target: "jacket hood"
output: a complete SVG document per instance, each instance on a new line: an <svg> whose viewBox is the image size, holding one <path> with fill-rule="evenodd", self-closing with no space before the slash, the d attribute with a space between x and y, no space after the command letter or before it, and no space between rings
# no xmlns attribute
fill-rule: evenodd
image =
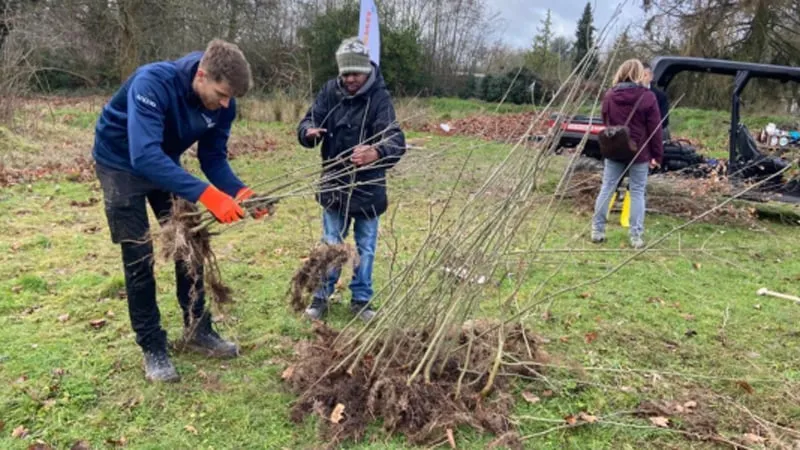
<svg viewBox="0 0 800 450"><path fill-rule="evenodd" d="M203 55L203 51L196 51L187 54L173 62L182 80L190 85L196 73L201 59Z"/></svg>
<svg viewBox="0 0 800 450"><path fill-rule="evenodd" d="M386 87L385 81L379 67L372 60L371 63L373 69L364 85L353 95L351 97L341 83L341 77L337 77L336 85L341 96L347 98L355 98L369 93L375 89L382 89Z"/></svg>
<svg viewBox="0 0 800 450"><path fill-rule="evenodd" d="M647 88L639 84L631 82L625 82L616 84L610 91L611 101L618 105L630 105L634 104L638 101L642 94L649 90Z"/></svg>
<svg viewBox="0 0 800 450"><path fill-rule="evenodd" d="M192 83L201 59L203 55L203 51L196 51L187 54L173 62L179 78L186 89L186 97L190 102L202 107L202 103L192 87Z"/></svg>

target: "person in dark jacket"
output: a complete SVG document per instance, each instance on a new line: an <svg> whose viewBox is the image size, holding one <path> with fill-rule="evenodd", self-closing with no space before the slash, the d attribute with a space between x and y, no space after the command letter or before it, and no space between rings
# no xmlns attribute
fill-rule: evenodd
<svg viewBox="0 0 800 450"><path fill-rule="evenodd" d="M645 246L643 239L645 208L645 192L649 169L659 167L663 158L663 145L660 126L661 116L655 94L641 84L645 80L644 67L639 60L633 59L624 62L615 74L612 87L605 93L601 107L603 123L607 126L628 126L630 138L635 144L638 151L633 161L617 161L604 159L604 170L601 190L596 200L592 224L591 238L594 243L605 242L605 229L610 200L620 180L628 172L631 198L630 227L629 233L631 245L638 249Z"/></svg>
<svg viewBox="0 0 800 450"><path fill-rule="evenodd" d="M350 286L352 297L350 305L351 311L364 321L370 321L376 313L370 304L373 295L372 272L378 234L379 218L388 207L385 173L400 161L406 149L405 137L396 120L394 107L379 67L371 61L365 44L357 38L348 38L342 42L336 53L339 76L326 82L297 128L299 143L310 149L321 143L321 157L324 170L317 199L323 210L323 243L336 244L343 242L352 223L357 251L359 257ZM310 319L318 320L324 317L328 309L328 299L333 293L340 274L340 270L334 270L328 276L319 290L314 293L312 303L304 312Z"/></svg>
<svg viewBox="0 0 800 450"><path fill-rule="evenodd" d="M113 243L121 246L129 315L136 339L144 354L146 378L151 381L176 381L180 378L167 353L167 336L160 323L160 313L156 301L156 286L153 269L153 251L146 207L147 202L161 223L169 218L173 195L202 204L221 222L228 223L242 219L245 213L238 202L254 194L233 172L227 160L227 144L236 111L235 97L244 95L252 84L250 66L236 45L213 39L204 51L193 52L177 60L157 62L141 66L132 74L104 107L97 122L93 152L97 175L103 191L105 210ZM238 346L221 338L212 328L209 314L205 311L202 276L192 279L185 264L177 261L175 265L178 302L183 310L184 338L187 348L217 357L232 357L238 354ZM201 169L210 183L193 176L180 166L180 156L195 142ZM192 305L190 292L194 290L199 294ZM254 215L263 216L265 211L257 211Z"/></svg>
<svg viewBox="0 0 800 450"><path fill-rule="evenodd" d="M649 63L643 63L643 67L645 68L645 77L643 84L646 86L655 94L662 119L662 140L668 143L671 139L669 128L669 101L666 93L652 85L653 73Z"/></svg>

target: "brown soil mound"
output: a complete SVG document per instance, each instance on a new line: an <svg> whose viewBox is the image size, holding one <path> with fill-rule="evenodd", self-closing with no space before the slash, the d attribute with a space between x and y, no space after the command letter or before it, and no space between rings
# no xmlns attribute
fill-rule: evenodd
<svg viewBox="0 0 800 450"><path fill-rule="evenodd" d="M494 115L475 115L451 121L438 121L421 126L419 131L448 136L456 135L471 136L494 141L514 141L520 138L528 129L532 121L536 119L539 113L534 111L525 113ZM533 134L542 134L547 128L545 121L536 124L531 132ZM445 122L451 127L449 132L444 131L440 125Z"/></svg>
<svg viewBox="0 0 800 450"><path fill-rule="evenodd" d="M390 361L378 361L375 355L368 354L351 374L346 366L335 368L355 347L344 349L335 344L339 333L321 324L315 324L316 342L304 342L299 345L297 362L284 371L283 377L292 391L301 397L291 410L292 421L299 422L312 413L320 416L320 438L332 447L344 440L363 438L367 425L376 420L381 421L386 432L404 434L413 444L428 444L445 439L447 433L462 425L493 434L509 448L522 448L513 425L508 418L513 405L513 397L508 394L512 377L520 375L535 377L539 376L533 365L508 366L495 380L490 395L481 394L489 379L489 372L496 358L497 332L484 333L493 325L487 322L467 323L453 335L462 347L435 361L429 384L419 377L409 384L408 380L416 365L408 361L418 360L430 338L427 332L398 332L394 339L387 343L386 355L393 355ZM507 331L504 349L506 358L515 358L522 361L546 361L546 354L536 348L531 334L517 326Z"/></svg>
<svg viewBox="0 0 800 450"><path fill-rule="evenodd" d="M291 281L291 305L295 311L302 311L307 305L303 294L310 295L322 285L327 274L334 269L341 269L347 261L356 259L356 253L349 244L330 245L324 244L317 245L294 275Z"/></svg>

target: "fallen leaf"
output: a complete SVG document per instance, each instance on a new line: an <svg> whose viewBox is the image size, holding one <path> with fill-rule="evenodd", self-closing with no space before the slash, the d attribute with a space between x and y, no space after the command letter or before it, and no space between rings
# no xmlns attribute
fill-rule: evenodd
<svg viewBox="0 0 800 450"><path fill-rule="evenodd" d="M699 263L695 263L694 262L693 267L696 270L700 270L701 266L701 264Z"/></svg>
<svg viewBox="0 0 800 450"><path fill-rule="evenodd" d="M106 323L106 319L97 319L89 322L90 326L96 329L99 329L105 326L107 322Z"/></svg>
<svg viewBox="0 0 800 450"><path fill-rule="evenodd" d="M762 444L766 442L765 438L758 435L756 435L752 433L745 433L742 437L744 442L747 444Z"/></svg>
<svg viewBox="0 0 800 450"><path fill-rule="evenodd" d="M52 450L52 447L45 443L40 441L38 441L33 444L29 445L27 450Z"/></svg>
<svg viewBox="0 0 800 450"><path fill-rule="evenodd" d="M70 319L70 315L67 313L59 316L58 319L59 322L63 323L69 320Z"/></svg>
<svg viewBox="0 0 800 450"><path fill-rule="evenodd" d="M1 420L0 421L0 432L2 432L3 431L5 427L5 422Z"/></svg>
<svg viewBox="0 0 800 450"><path fill-rule="evenodd" d="M667 428L669 423L669 419L664 417L658 416L654 417L650 417L649 419L652 424L658 427L660 427Z"/></svg>
<svg viewBox="0 0 800 450"><path fill-rule="evenodd" d="M693 409L697 407L697 402L693 401L686 401L683 406L688 410L689 410Z"/></svg>
<svg viewBox="0 0 800 450"><path fill-rule="evenodd" d="M115 317L115 313L112 311L110 310L106 312L106 316L109 318L113 318Z"/></svg>
<svg viewBox="0 0 800 450"><path fill-rule="evenodd" d="M753 394L754 390L752 386L747 382L742 380L743 381L737 381L736 383L738 386L749 394Z"/></svg>
<svg viewBox="0 0 800 450"><path fill-rule="evenodd" d="M330 416L330 421L336 424L340 423L342 420L344 415L345 405L341 403L338 403L333 410Z"/></svg>
<svg viewBox="0 0 800 450"><path fill-rule="evenodd" d="M540 398L537 396L527 391L522 392L522 397L529 403L534 404L539 402Z"/></svg>
<svg viewBox="0 0 800 450"><path fill-rule="evenodd" d="M587 299L592 297L592 294L589 292L585 292L581 294L580 293L580 297L584 299Z"/></svg>
<svg viewBox="0 0 800 450"><path fill-rule="evenodd" d="M559 338L561 342L566 343L569 341L569 337L567 336L563 336Z"/></svg>
<svg viewBox="0 0 800 450"><path fill-rule="evenodd" d="M569 415L564 418L565 422L569 425L575 425L577 422L577 418L573 415Z"/></svg>
<svg viewBox="0 0 800 450"><path fill-rule="evenodd" d="M547 398L552 397L554 393L553 392L552 390L546 390L542 392L542 396Z"/></svg>
<svg viewBox="0 0 800 450"><path fill-rule="evenodd" d="M11 436L14 438L19 438L21 439L25 437L29 432L29 430L24 427L25 426L20 425L13 430Z"/></svg>
<svg viewBox="0 0 800 450"><path fill-rule="evenodd" d="M197 429L194 426L190 425L186 425L184 428L186 431L191 433L197 435L198 433Z"/></svg>
<svg viewBox="0 0 800 450"><path fill-rule="evenodd" d="M452 429L448 428L446 431L448 441L452 449L456 449L456 443L454 438L454 434Z"/></svg>
<svg viewBox="0 0 800 450"><path fill-rule="evenodd" d="M287 380L291 378L293 374L294 370L294 366L288 366L283 372L281 376L282 380Z"/></svg>
<svg viewBox="0 0 800 450"><path fill-rule="evenodd" d="M127 439L123 436L118 439L114 439L110 438L106 440L106 443L116 446L125 446L127 442Z"/></svg>
<svg viewBox="0 0 800 450"><path fill-rule="evenodd" d="M595 332L590 332L585 335L585 340L586 344L590 344L597 339L597 333Z"/></svg>
<svg viewBox="0 0 800 450"><path fill-rule="evenodd" d="M72 446L70 450L91 450L91 447L88 441L82 440L77 442Z"/></svg>
<svg viewBox="0 0 800 450"><path fill-rule="evenodd" d="M590 423L596 423L599 419L595 416L584 412L580 412L578 416L578 419L585 422Z"/></svg>

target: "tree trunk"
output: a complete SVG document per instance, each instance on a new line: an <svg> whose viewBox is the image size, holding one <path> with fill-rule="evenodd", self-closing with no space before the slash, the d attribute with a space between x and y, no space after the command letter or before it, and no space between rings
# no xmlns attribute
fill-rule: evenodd
<svg viewBox="0 0 800 450"><path fill-rule="evenodd" d="M118 0L119 16L121 28L120 35L119 61L118 65L120 76L120 82L124 82L136 69L139 65L139 40L136 17L136 10L135 6L138 0Z"/></svg>

